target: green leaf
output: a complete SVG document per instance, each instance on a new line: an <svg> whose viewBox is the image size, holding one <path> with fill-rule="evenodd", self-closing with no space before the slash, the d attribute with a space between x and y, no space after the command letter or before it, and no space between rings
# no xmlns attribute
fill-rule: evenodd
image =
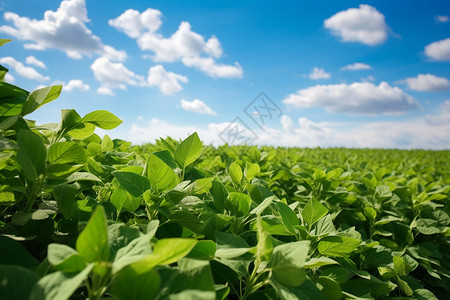
<svg viewBox="0 0 450 300"><path fill-rule="evenodd" d="M1 251L0 260L0 265L17 265L25 267L32 267L37 265L38 261L17 241L5 236L0 235L0 247ZM2 281L0 279L0 287Z"/></svg>
<svg viewBox="0 0 450 300"><path fill-rule="evenodd" d="M252 200L251 199L248 195L241 193L237 192L233 192L228 195L228 196L225 201L224 205L226 209L230 211L234 216L240 217L245 216L249 213Z"/></svg>
<svg viewBox="0 0 450 300"><path fill-rule="evenodd" d="M129 243L136 239L140 237L140 232L138 229L127 226L122 223L117 223L109 226L108 229L108 236L109 246L110 258L114 258L119 249L126 247Z"/></svg>
<svg viewBox="0 0 450 300"><path fill-rule="evenodd" d="M102 140L101 146L102 152L106 152L111 151L114 149L114 144L110 137L109 136L105 134Z"/></svg>
<svg viewBox="0 0 450 300"><path fill-rule="evenodd" d="M29 94L29 92L25 90L11 84L1 81L0 82L0 115L2 117L19 115L21 111L23 104L26 100Z"/></svg>
<svg viewBox="0 0 450 300"><path fill-rule="evenodd" d="M8 205L15 202L15 198L14 193L10 192L0 192L0 205Z"/></svg>
<svg viewBox="0 0 450 300"><path fill-rule="evenodd" d="M131 267L126 267L120 271L112 283L111 288L111 293L115 299L123 300L154 299L158 293L161 282L161 279L158 273L154 270L149 270L145 272L139 272Z"/></svg>
<svg viewBox="0 0 450 300"><path fill-rule="evenodd" d="M263 226L261 219L261 218L258 214L257 219L257 239L256 256L256 260L259 261L268 261L272 255L273 247L272 239L270 235L267 231Z"/></svg>
<svg viewBox="0 0 450 300"><path fill-rule="evenodd" d="M13 40L11 39L0 39L0 46L2 46L11 41Z"/></svg>
<svg viewBox="0 0 450 300"><path fill-rule="evenodd" d="M65 300L69 298L87 277L93 267L93 263L77 274L72 274L60 272L60 271L52 273L41 278L34 286L32 290L30 300Z"/></svg>
<svg viewBox="0 0 450 300"><path fill-rule="evenodd" d="M22 107L21 115L24 116L34 111L43 105L48 103L58 98L60 94L62 89L62 85L57 85L55 86L45 87L34 91L30 93L26 101Z"/></svg>
<svg viewBox="0 0 450 300"><path fill-rule="evenodd" d="M96 110L84 116L81 121L84 123L89 123L94 125L99 128L108 130L116 128L116 127L122 123L122 121L113 114L111 112L104 110Z"/></svg>
<svg viewBox="0 0 450 300"><path fill-rule="evenodd" d="M308 202L303 209L301 213L304 220L308 223L309 227L309 228L320 219L328 213L328 209L320 203L321 202L314 198L311 198Z"/></svg>
<svg viewBox="0 0 450 300"><path fill-rule="evenodd" d="M59 142L54 144L49 148L48 155L48 161L53 164L59 164L76 163L81 164L86 162L86 154L84 148L79 144L72 142Z"/></svg>
<svg viewBox="0 0 450 300"><path fill-rule="evenodd" d="M338 262L334 260L327 257L321 256L322 257L313 258L305 262L304 266L306 267L304 268L316 268L322 266L337 264L339 264Z"/></svg>
<svg viewBox="0 0 450 300"><path fill-rule="evenodd" d="M216 244L214 241L210 240L199 240L187 257L195 259L204 260L212 260L215 256L216 248Z"/></svg>
<svg viewBox="0 0 450 300"><path fill-rule="evenodd" d="M176 173L162 160L158 156L151 154L147 162L148 166L148 170L147 174L150 181L151 186L156 190L160 192L171 189L178 185L180 180Z"/></svg>
<svg viewBox="0 0 450 300"><path fill-rule="evenodd" d="M75 272L79 272L85 269L87 265L83 258L79 254L77 251L66 245L60 244L49 244L48 249L48 260L57 270L71 273Z"/></svg>
<svg viewBox="0 0 450 300"><path fill-rule="evenodd" d="M295 226L299 225L299 219L294 211L286 204L282 202L275 202L274 205L279 213L279 215L283 224L288 230L290 232L293 234L296 234L296 231L294 227Z"/></svg>
<svg viewBox="0 0 450 300"><path fill-rule="evenodd" d="M82 123L73 127L69 130L66 133L71 137L75 139L84 139L90 136L94 133L95 129L95 125L88 123Z"/></svg>
<svg viewBox="0 0 450 300"><path fill-rule="evenodd" d="M89 262L108 261L109 257L109 251L108 238L106 218L104 210L102 206L97 206L88 223L85 228L78 237L76 244L76 248L79 253L84 258Z"/></svg>
<svg viewBox="0 0 450 300"><path fill-rule="evenodd" d="M304 266L308 254L310 243L309 241L300 241L283 244L275 247L269 264L272 270L272 276L280 283L288 287L293 287L301 285L306 278L306 272Z"/></svg>
<svg viewBox="0 0 450 300"><path fill-rule="evenodd" d="M212 291L192 290L188 289L176 294L171 294L168 299L171 300L215 300L216 298L216 293Z"/></svg>
<svg viewBox="0 0 450 300"><path fill-rule="evenodd" d="M243 175L242 170L238 163L234 162L230 165L228 171L232 180L237 184L238 184L241 182Z"/></svg>
<svg viewBox="0 0 450 300"><path fill-rule="evenodd" d="M377 214L375 209L369 206L366 206L364 209L364 214L370 221L370 222L374 223L376 219Z"/></svg>
<svg viewBox="0 0 450 300"><path fill-rule="evenodd" d="M429 219L421 218L416 220L416 227L419 232L423 234L428 235L437 234L442 232L442 230L438 225L438 221L434 219Z"/></svg>
<svg viewBox="0 0 450 300"><path fill-rule="evenodd" d="M62 109L61 112L61 130L68 130L81 123L81 116L74 110L76 109Z"/></svg>
<svg viewBox="0 0 450 300"><path fill-rule="evenodd" d="M245 169L245 176L247 180L247 181L251 181L260 171L260 167L258 164L254 163L253 163Z"/></svg>
<svg viewBox="0 0 450 300"><path fill-rule="evenodd" d="M142 195L146 191L150 189L150 183L149 179L145 177L132 172L115 171L111 173L119 182L122 187L129 193L134 197L138 197Z"/></svg>
<svg viewBox="0 0 450 300"><path fill-rule="evenodd" d="M319 288L321 291L325 296L327 300L337 300L341 299L342 295L342 292L340 286L333 278L324 276L320 276L317 282L320 286Z"/></svg>
<svg viewBox="0 0 450 300"><path fill-rule="evenodd" d="M59 211L63 214L66 219L70 218L75 217L77 210L76 196L80 189L80 185L76 183L74 184L66 184L58 185L53 188L54 195L57 202L58 207Z"/></svg>
<svg viewBox="0 0 450 300"><path fill-rule="evenodd" d="M139 273L146 272L154 268L155 266L160 265L170 264L176 262L186 256L193 249L197 242L198 241L194 239L174 238L168 238L159 240L154 247L153 253L149 255L145 258L131 265L130 266Z"/></svg>
<svg viewBox="0 0 450 300"><path fill-rule="evenodd" d="M25 130L20 130L17 138L17 142L19 146L19 150L17 154L17 160L22 168L22 172L28 180L33 181L39 176L37 175L43 174L45 170L45 164L47 153L47 151L44 145L43 141L40 136L35 133L31 131Z"/></svg>
<svg viewBox="0 0 450 300"><path fill-rule="evenodd" d="M82 164L78 164L74 165L70 164L60 164L56 165L49 165L46 170L46 174L48 179L63 179L68 177L72 174L82 169L85 166Z"/></svg>
<svg viewBox="0 0 450 300"><path fill-rule="evenodd" d="M221 182L214 180L213 182L212 180L212 185L210 191L211 194L214 202L214 206L221 212L223 212L225 208L224 205L225 199L226 199L228 195L228 190L227 192L226 188Z"/></svg>
<svg viewBox="0 0 450 300"><path fill-rule="evenodd" d="M177 167L177 165L174 159L171 154L168 150L163 150L161 151L153 152L152 155L154 155L161 159L164 162L172 169L176 169Z"/></svg>
<svg viewBox="0 0 450 300"><path fill-rule="evenodd" d="M25 268L20 266L6 265L0 265L0 294L2 300L12 300L29 299L32 288L39 278L35 273ZM2 250L2 256L6 254Z"/></svg>
<svg viewBox="0 0 450 300"><path fill-rule="evenodd" d="M323 255L332 256L348 256L360 245L361 241L357 239L345 236L329 236L322 239L319 243L318 248L319 252Z"/></svg>
<svg viewBox="0 0 450 300"><path fill-rule="evenodd" d="M175 159L182 168L184 168L194 162L200 155L202 151L202 143L199 138L197 133L195 132L187 138L181 142L181 143L176 149L174 155Z"/></svg>

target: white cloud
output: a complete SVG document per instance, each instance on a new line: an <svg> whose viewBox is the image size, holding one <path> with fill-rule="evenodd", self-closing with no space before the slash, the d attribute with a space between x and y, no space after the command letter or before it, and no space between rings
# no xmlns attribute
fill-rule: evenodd
<svg viewBox="0 0 450 300"><path fill-rule="evenodd" d="M75 79L74 80L70 80L68 83L63 85L63 90L68 91L68 92L73 90L76 89L77 89L81 91L88 91L90 90L90 86L82 81L83 80Z"/></svg>
<svg viewBox="0 0 450 300"><path fill-rule="evenodd" d="M206 104L202 101L198 99L192 100L194 101L190 101L183 99L182 98L180 103L182 108L182 109L200 114L204 114L214 116L218 115L215 111L214 111Z"/></svg>
<svg viewBox="0 0 450 300"><path fill-rule="evenodd" d="M440 23L445 23L449 21L449 16L445 15L439 15L435 17L435 20Z"/></svg>
<svg viewBox="0 0 450 300"><path fill-rule="evenodd" d="M8 65L13 68L16 73L21 76L30 79L40 81L44 81L49 80L49 77L41 75L37 70L31 67L26 66L22 63L16 60L12 57L2 57L4 58L0 58L0 64L4 64Z"/></svg>
<svg viewBox="0 0 450 300"><path fill-rule="evenodd" d="M213 77L234 77L241 78L243 73L242 68L236 61L234 65L229 65L218 63L215 61L222 56L223 50L218 38L213 35L207 40L201 35L191 30L191 24L188 22L181 22L178 28L173 34L168 37L164 37L161 33L157 32L160 28L162 24L161 18L163 14L158 10L150 8L141 13L135 10L127 10L118 17L109 21L109 24L118 30L137 40L137 43L141 50L148 50L155 53L149 57L156 62L170 62L181 61L186 67L193 67Z"/></svg>
<svg viewBox="0 0 450 300"><path fill-rule="evenodd" d="M83 55L100 54L107 54L107 50L99 37L93 34L91 30L87 28L86 23L90 22L87 16L87 12L85 0L67 0L61 2L60 7L55 11L47 10L44 14L43 19L39 20L22 17L12 12L7 12L3 15L5 20L13 23L13 26L4 25L0 27L0 32L8 34L22 40L31 41L23 46L27 49L42 50L53 48L65 52L68 57L75 59L80 59Z"/></svg>
<svg viewBox="0 0 450 300"><path fill-rule="evenodd" d="M429 57L435 60L440 61L450 61L450 38L434 42L430 44L425 47L425 54Z"/></svg>
<svg viewBox="0 0 450 300"><path fill-rule="evenodd" d="M147 80L149 86L157 86L163 94L169 95L178 92L182 90L182 87L180 83L185 83L189 81L185 76L171 72L166 71L162 65L157 65L150 68Z"/></svg>
<svg viewBox="0 0 450 300"><path fill-rule="evenodd" d="M162 23L161 18L162 13L158 10L149 8L141 14L137 10L131 9L126 10L124 13L117 18L112 20L109 20L108 24L123 32L132 38L138 38L144 30L145 31L154 32L159 29Z"/></svg>
<svg viewBox="0 0 450 300"><path fill-rule="evenodd" d="M125 67L122 63L118 62L111 62L110 58L104 57L100 57L94 61L90 68L94 73L95 78L101 83L100 88L96 90L100 94L110 95L114 95L113 89L119 89L126 90L126 85L139 86L144 86L145 82L144 77L136 74Z"/></svg>
<svg viewBox="0 0 450 300"><path fill-rule="evenodd" d="M301 107L322 107L329 112L340 113L368 115L389 114L396 114L403 113L409 110L417 109L419 106L415 99L397 87L391 87L387 82L382 82L377 86L368 82L356 82L351 84L318 85L297 91L297 93L291 94L282 101L286 104Z"/></svg>
<svg viewBox="0 0 450 300"><path fill-rule="evenodd" d="M34 65L43 69L47 69L45 64L41 61L36 58L37 57L32 56L28 56L26 59L26 63L30 65Z"/></svg>
<svg viewBox="0 0 450 300"><path fill-rule="evenodd" d="M14 83L15 81L15 79L11 74L7 73L6 72L4 80L9 83Z"/></svg>
<svg viewBox="0 0 450 300"><path fill-rule="evenodd" d="M357 63L350 64L345 66L340 69L343 70L351 70L349 71L363 70L372 69L370 65L362 63L356 62Z"/></svg>
<svg viewBox="0 0 450 300"><path fill-rule="evenodd" d="M294 126L294 124L292 120L289 116L285 115L284 114L281 118L281 123L285 131L290 132L293 130Z"/></svg>
<svg viewBox="0 0 450 300"><path fill-rule="evenodd" d="M298 119L298 126L297 128L289 117L282 118L280 122L288 125L289 130L281 130L274 128L265 128L265 131L259 130L254 131L258 138L251 144L281 146L314 147L400 148L409 149L419 148L436 149L450 149L450 110L445 113L399 121L354 122L338 123L316 122L304 117ZM207 144L220 145L225 143L220 137L230 124L226 122L222 123L212 123L202 126L189 126L173 124L166 121L153 118L144 127L133 124L131 130L123 137L137 144L153 142L160 137L169 136L176 139L185 138L193 132L197 132L202 140ZM437 122L430 122L430 120L441 120ZM450 106L450 102L446 106Z"/></svg>
<svg viewBox="0 0 450 300"><path fill-rule="evenodd" d="M410 89L418 91L441 91L450 89L450 82L447 78L441 77L436 76L431 74L420 74L416 77L406 78L405 81Z"/></svg>
<svg viewBox="0 0 450 300"><path fill-rule="evenodd" d="M182 59L183 65L190 67L194 67L202 71L208 75L212 77L233 78L242 78L243 72L242 68L236 61L235 65L218 64L213 58L209 57L186 57Z"/></svg>
<svg viewBox="0 0 450 300"><path fill-rule="evenodd" d="M328 79L332 76L329 73L325 72L326 71L322 68L314 67L310 74L309 73L309 78L312 79L316 80L321 79Z"/></svg>
<svg viewBox="0 0 450 300"><path fill-rule="evenodd" d="M362 4L357 8L351 8L337 13L324 21L324 26L331 31L332 34L340 37L343 42L357 42L372 46L378 45L384 42L387 38L387 26L384 15L380 13L377 9L369 5Z"/></svg>
<svg viewBox="0 0 450 300"><path fill-rule="evenodd" d="M364 82L373 82L377 79L372 75L367 75L369 76L363 77L362 76L361 81Z"/></svg>

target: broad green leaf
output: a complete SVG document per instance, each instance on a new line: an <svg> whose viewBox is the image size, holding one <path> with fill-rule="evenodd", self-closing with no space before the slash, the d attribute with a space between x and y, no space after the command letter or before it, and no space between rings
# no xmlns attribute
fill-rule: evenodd
<svg viewBox="0 0 450 300"><path fill-rule="evenodd" d="M199 240L187 257L195 259L204 260L211 260L215 257L216 249L216 244L214 241L210 240Z"/></svg>
<svg viewBox="0 0 450 300"><path fill-rule="evenodd" d="M116 276L111 285L111 293L115 299L124 300L134 300L153 299L157 296L161 282L161 279L158 273L154 270L150 270L141 273L130 267L125 267Z"/></svg>
<svg viewBox="0 0 450 300"><path fill-rule="evenodd" d="M234 162L230 165L230 166L228 170L229 173L231 178L233 181L234 182L238 184L241 182L243 175L242 170L238 163Z"/></svg>
<svg viewBox="0 0 450 300"><path fill-rule="evenodd" d="M49 148L48 155L48 161L53 164L63 164L74 163L81 164L86 162L86 154L84 148L79 144L72 142L59 142L54 144Z"/></svg>
<svg viewBox="0 0 450 300"><path fill-rule="evenodd" d="M211 189L214 178L210 177L212 178L201 178L196 180L191 184L190 184L188 188L188 192L191 194L197 194L197 195L201 194L206 193Z"/></svg>
<svg viewBox="0 0 450 300"><path fill-rule="evenodd" d="M212 185L210 191L211 194L214 202L214 206L221 212L223 212L225 208L224 205L225 199L226 199L228 195L228 190L227 192L226 188L221 182L214 180L213 182L212 180Z"/></svg>
<svg viewBox="0 0 450 300"><path fill-rule="evenodd" d="M40 278L33 272L25 268L20 266L8 265L0 265L0 298L3 300L10 300L29 299L31 291L34 285ZM2 256L6 255L2 248Z"/></svg>
<svg viewBox="0 0 450 300"><path fill-rule="evenodd" d="M275 202L274 205L279 213L279 215L283 224L288 230L290 232L295 235L296 231L294 227L295 226L299 225L299 219L294 211L286 204L282 202Z"/></svg>
<svg viewBox="0 0 450 300"><path fill-rule="evenodd" d="M46 170L46 174L48 179L63 179L68 177L72 174L82 169L85 166L82 164L78 164L74 165L70 164L60 164L56 165L49 165Z"/></svg>
<svg viewBox="0 0 450 300"><path fill-rule="evenodd" d="M129 193L134 197L138 197L142 195L146 191L150 189L150 183L149 179L143 176L130 172L115 171L111 173L119 182L122 187Z"/></svg>
<svg viewBox="0 0 450 300"><path fill-rule="evenodd" d="M108 226L108 237L110 257L114 258L119 249L126 247L129 243L136 239L140 237L140 232L138 229L127 226L122 223L116 223Z"/></svg>
<svg viewBox="0 0 450 300"><path fill-rule="evenodd" d="M168 238L159 240L154 247L153 253L149 255L143 259L131 265L130 266L139 273L146 272L154 268L155 266L160 265L170 264L176 262L186 256L193 249L197 242L198 241L194 239L174 238Z"/></svg>
<svg viewBox="0 0 450 300"><path fill-rule="evenodd" d="M76 109L62 109L61 112L61 128L59 129L63 130L67 131L67 130L72 128L77 125L81 124L81 116L74 110Z"/></svg>
<svg viewBox="0 0 450 300"><path fill-rule="evenodd" d="M87 277L93 267L93 263L79 273L65 273L58 271L45 276L41 278L33 288L31 292L30 300L65 300L69 298Z"/></svg>
<svg viewBox="0 0 450 300"><path fill-rule="evenodd" d="M88 123L81 123L71 128L66 133L71 137L75 139L79 139L81 140L86 138L90 136L94 133L95 129L95 125Z"/></svg>
<svg viewBox="0 0 450 300"><path fill-rule="evenodd" d="M245 176L247 180L247 181L251 181L260 171L260 167L258 164L254 163L250 165L245 169Z"/></svg>
<svg viewBox="0 0 450 300"><path fill-rule="evenodd" d="M419 232L423 234L428 235L437 234L442 232L442 228L438 225L438 221L434 219L429 219L421 218L416 220L416 227Z"/></svg>
<svg viewBox="0 0 450 300"><path fill-rule="evenodd" d="M80 255L84 258L89 262L108 261L110 252L109 254L108 236L105 212L102 206L97 206L88 223L84 230L80 234L76 242L76 248Z"/></svg>
<svg viewBox="0 0 450 300"><path fill-rule="evenodd" d="M169 295L169 296L168 300L215 300L216 298L216 293L212 291L192 290L188 289L183 291L179 293Z"/></svg>
<svg viewBox="0 0 450 300"><path fill-rule="evenodd" d="M313 258L305 262L304 266L306 267L304 268L316 268L322 266L337 264L339 264L338 262L334 260L324 256L320 256L322 257Z"/></svg>
<svg viewBox="0 0 450 300"><path fill-rule="evenodd" d="M114 149L114 144L110 137L109 136L105 134L102 140L101 146L102 152L106 152L111 151Z"/></svg>
<svg viewBox="0 0 450 300"><path fill-rule="evenodd" d="M19 115L21 111L23 103L25 102L29 94L29 92L25 90L11 84L1 81L0 82L0 115L2 117Z"/></svg>
<svg viewBox="0 0 450 300"><path fill-rule="evenodd" d="M271 257L274 246L273 245L271 236L263 226L262 223L261 218L258 214L257 219L257 239L256 256L256 260L259 261L268 261Z"/></svg>
<svg viewBox="0 0 450 300"><path fill-rule="evenodd" d="M176 169L177 167L177 165L174 159L171 154L168 150L163 150L161 151L154 152L150 155L154 155L161 159L164 162L172 169Z"/></svg>
<svg viewBox="0 0 450 300"><path fill-rule="evenodd" d="M92 181L101 182L101 181L98 177L91 173L87 172L76 172L72 174L67 178L67 183L69 183L79 181Z"/></svg>
<svg viewBox="0 0 450 300"><path fill-rule="evenodd" d="M345 268L341 267L332 267L326 269L322 271L321 276L327 277L331 278L340 284L345 282L347 281L355 275L352 272Z"/></svg>
<svg viewBox="0 0 450 300"><path fill-rule="evenodd" d="M254 214L259 215L263 213L265 209L269 207L277 198L275 196L271 196L269 197L268 197L263 201L256 207L250 212L250 214Z"/></svg>
<svg viewBox="0 0 450 300"><path fill-rule="evenodd" d="M200 155L202 151L202 143L199 138L197 133L195 132L187 138L180 143L176 149L174 155L175 160L177 161L182 168L184 168L194 162Z"/></svg>
<svg viewBox="0 0 450 300"><path fill-rule="evenodd" d="M0 235L0 247L1 251L0 260L0 265L16 265L26 267L32 267L37 266L38 262L22 245L22 244L15 240L5 236ZM1 286L1 280L0 283Z"/></svg>
<svg viewBox="0 0 450 300"><path fill-rule="evenodd" d="M11 41L13 40L11 39L0 39L0 46L2 46Z"/></svg>
<svg viewBox="0 0 450 300"><path fill-rule="evenodd" d="M76 250L66 245L60 244L50 244L48 247L48 260L57 270L71 273L76 272L80 272L86 268L86 263Z"/></svg>
<svg viewBox="0 0 450 300"><path fill-rule="evenodd" d="M148 165L147 175L150 181L152 187L159 192L165 191L173 188L179 184L179 178L175 172L162 160L156 155L152 154L149 158L147 163Z"/></svg>
<svg viewBox="0 0 450 300"><path fill-rule="evenodd" d="M328 209L320 203L321 202L314 198L311 198L308 202L303 209L301 213L303 218L308 224L311 229L311 226L328 213Z"/></svg>
<svg viewBox="0 0 450 300"><path fill-rule="evenodd" d="M44 145L43 141L39 135L30 131L26 130L21 130L18 135L17 142L19 146L19 150L17 154L17 160L22 168L22 172L28 180L33 181L37 178L37 176L44 173L47 151Z"/></svg>
<svg viewBox="0 0 450 300"><path fill-rule="evenodd" d="M327 300L315 284L311 280L307 279L304 281L302 285L295 287L288 287L278 282L275 278L271 278L270 281L271 286L274 288L277 294L277 298L285 300Z"/></svg>
<svg viewBox="0 0 450 300"><path fill-rule="evenodd" d="M122 123L122 121L113 114L111 112L104 110L96 110L84 116L81 121L84 123L89 123L94 125L99 128L108 130L116 128L116 127Z"/></svg>
<svg viewBox="0 0 450 300"><path fill-rule="evenodd" d="M317 282L320 287L319 288L321 291L325 296L327 300L337 300L341 299L342 296L342 292L340 286L333 278L325 276L320 276Z"/></svg>
<svg viewBox="0 0 450 300"><path fill-rule="evenodd" d="M57 85L55 86L45 87L34 91L30 93L27 99L23 104L21 114L23 116L27 115L34 111L43 105L48 103L58 98L60 94L62 89L62 85Z"/></svg>
<svg viewBox="0 0 450 300"><path fill-rule="evenodd" d="M272 276L280 283L288 287L293 287L301 285L306 278L306 272L304 266L308 254L310 243L309 241L298 241L284 244L274 247L269 266L272 270Z"/></svg>
<svg viewBox="0 0 450 300"><path fill-rule="evenodd" d="M8 205L15 202L15 198L14 193L10 192L0 192L0 205Z"/></svg>
<svg viewBox="0 0 450 300"><path fill-rule="evenodd" d="M80 185L76 183L74 184L66 184L58 185L53 188L54 195L57 202L58 207L59 211L63 214L66 219L70 218L75 217L77 209L76 198L75 198L78 193L80 189Z"/></svg>
<svg viewBox="0 0 450 300"><path fill-rule="evenodd" d="M319 252L323 255L332 256L348 256L360 245L361 241L357 239L345 236L329 236L322 239L319 243L318 248Z"/></svg>
<svg viewBox="0 0 450 300"><path fill-rule="evenodd" d="M233 192L228 195L228 196L225 201L224 205L226 209L230 211L234 216L239 217L246 216L250 210L251 202L252 202L251 198L247 195L242 193L237 192Z"/></svg>
<svg viewBox="0 0 450 300"><path fill-rule="evenodd" d="M377 214L375 209L369 206L366 206L364 209L364 214L372 223L375 222Z"/></svg>

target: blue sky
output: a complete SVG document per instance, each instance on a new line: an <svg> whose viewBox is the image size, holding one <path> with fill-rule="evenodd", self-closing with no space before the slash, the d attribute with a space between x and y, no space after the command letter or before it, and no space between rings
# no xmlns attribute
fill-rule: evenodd
<svg viewBox="0 0 450 300"><path fill-rule="evenodd" d="M0 32L2 37L15 40L1 48L0 63L11 70L6 80L31 91L42 86L65 84L60 98L29 116L40 124L59 122L60 109L74 108L82 115L97 109L109 110L124 120L123 125L106 134L138 143L150 142L161 136L184 137L196 130L205 142L217 145L225 142L236 144L244 142L285 146L327 147L331 146L450 149L450 4L447 0L423 1L369 1L190 1L188 5L181 1L127 1L85 0L46 1L3 0L0 4ZM263 91L269 99L257 97Z"/></svg>

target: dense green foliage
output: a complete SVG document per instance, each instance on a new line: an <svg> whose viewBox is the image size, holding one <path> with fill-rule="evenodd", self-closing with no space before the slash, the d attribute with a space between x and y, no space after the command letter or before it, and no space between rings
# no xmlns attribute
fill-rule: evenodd
<svg viewBox="0 0 450 300"><path fill-rule="evenodd" d="M41 106L58 98L61 86L44 88L31 93L9 84L0 82L0 288L1 299L159 299L407 299L445 299L450 290L450 184L449 151L354 149L306 149L240 146L215 148L203 145L196 132L181 142L168 138L143 146L134 146L124 141L95 135L95 127L112 130L122 122L108 111L95 111L82 117L74 110L62 110L60 124L37 125L24 117Z"/></svg>

